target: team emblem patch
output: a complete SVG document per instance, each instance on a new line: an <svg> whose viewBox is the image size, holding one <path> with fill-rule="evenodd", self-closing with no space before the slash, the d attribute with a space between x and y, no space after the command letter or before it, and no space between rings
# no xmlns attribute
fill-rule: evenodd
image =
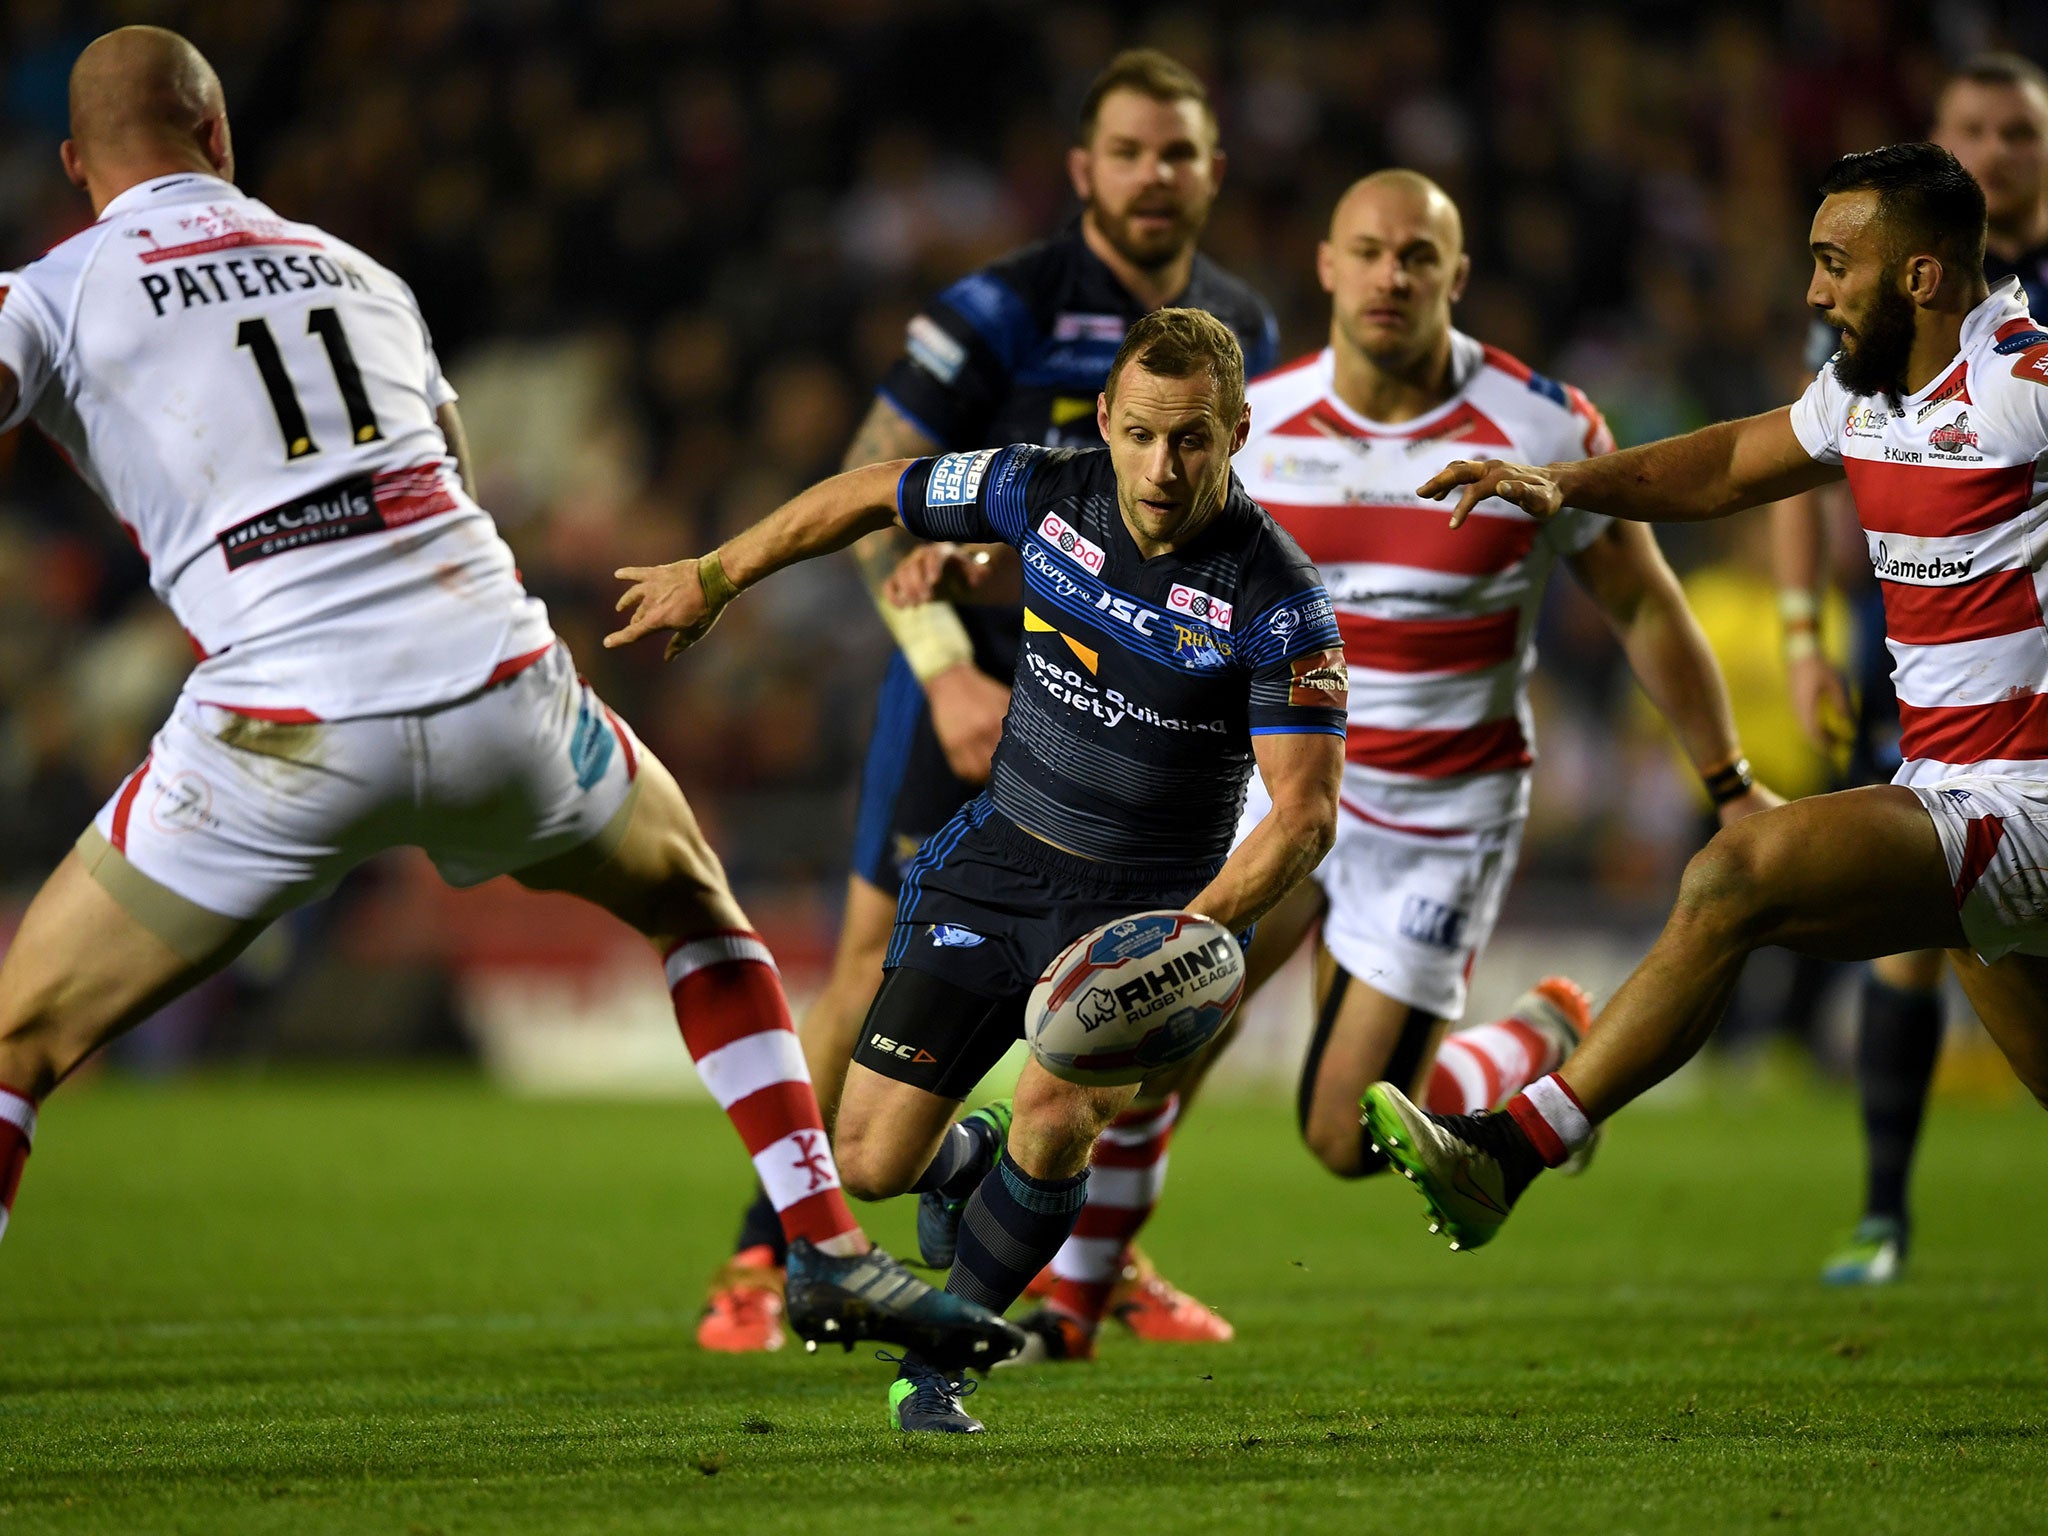
<svg viewBox="0 0 2048 1536"><path fill-rule="evenodd" d="M2036 384L2048 386L2048 345L2038 345L2020 355L2012 370L2014 376Z"/></svg>
<svg viewBox="0 0 2048 1536"><path fill-rule="evenodd" d="M950 924L934 924L931 929L931 941L937 947L961 948L976 947L985 942L985 936L961 926Z"/></svg>
<svg viewBox="0 0 2048 1536"><path fill-rule="evenodd" d="M1928 439L1930 447L1938 452L1949 455L1961 455L1966 449L1978 447L1978 434L1969 428L1969 411L1962 411L1954 422L1945 424L1932 430Z"/></svg>
<svg viewBox="0 0 2048 1536"><path fill-rule="evenodd" d="M1092 574L1099 575L1106 564L1106 554L1102 547L1090 541L1068 525L1056 513L1048 513L1039 526L1039 535Z"/></svg>
<svg viewBox="0 0 2048 1536"><path fill-rule="evenodd" d="M975 502L988 467L998 450L946 454L935 462L929 479L925 500L928 507L969 505Z"/></svg>

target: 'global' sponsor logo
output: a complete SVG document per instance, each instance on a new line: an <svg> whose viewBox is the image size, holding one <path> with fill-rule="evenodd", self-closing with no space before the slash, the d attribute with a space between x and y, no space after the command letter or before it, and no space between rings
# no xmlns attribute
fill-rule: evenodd
<svg viewBox="0 0 2048 1536"><path fill-rule="evenodd" d="M1181 584L1171 586L1166 606L1172 611L1186 614L1198 620L1226 629L1230 627L1234 608L1232 604L1203 591Z"/></svg>
<svg viewBox="0 0 2048 1536"><path fill-rule="evenodd" d="M1039 526L1039 534L1055 547L1093 574L1100 575L1106 562L1106 555L1102 547L1092 542L1068 525L1056 513L1048 513Z"/></svg>

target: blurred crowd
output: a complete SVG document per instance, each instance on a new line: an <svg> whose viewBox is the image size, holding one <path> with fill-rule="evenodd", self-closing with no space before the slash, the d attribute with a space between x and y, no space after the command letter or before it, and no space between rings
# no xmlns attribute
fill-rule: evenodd
<svg viewBox="0 0 2048 1536"><path fill-rule="evenodd" d="M1839 153L1921 133L1946 65L1986 45L2048 55L2048 6L1804 0L1782 5L1296 4L1159 8L941 0L203 0L118 5L12 0L0 12L0 269L30 258L89 217L57 169L69 65L106 26L143 19L185 30L225 80L243 183L287 215L323 224L398 269L416 288L469 421L487 503L592 679L678 772L745 893L809 887L828 904L844 872L854 783L886 642L849 567L825 561L781 578L737 608L685 665L600 650L619 564L695 553L830 469L921 299L970 267L1071 217L1062 156L1085 84L1119 45L1162 46L1212 84L1231 162L1205 248L1274 302L1288 357L1320 346L1326 318L1312 250L1335 194L1359 173L1399 162L1435 175L1463 204L1476 271L1460 324L1591 393L1626 444L1783 401L1799 387L1805 228L1817 172ZM31 431L0 439L0 890L24 897L145 748L190 658L115 524ZM1626 672L1599 622L1561 580L1545 621L1540 780L1527 878L1588 880L1618 903L1656 903L1698 835L1701 804L1631 707ZM1778 683L1766 551L1739 529L1665 541L1706 600L1744 700L1751 755L1788 790L1821 788L1829 768L1800 744Z"/></svg>

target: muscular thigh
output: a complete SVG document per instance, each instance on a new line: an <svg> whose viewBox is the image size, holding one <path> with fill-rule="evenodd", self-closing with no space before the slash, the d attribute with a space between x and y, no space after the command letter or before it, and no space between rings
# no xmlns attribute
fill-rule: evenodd
<svg viewBox="0 0 2048 1536"><path fill-rule="evenodd" d="M2024 1084L2043 1103L2048 1105L2048 959L2014 953L1988 964L1967 950L1949 952L1960 982L1984 1026L2007 1057Z"/></svg>

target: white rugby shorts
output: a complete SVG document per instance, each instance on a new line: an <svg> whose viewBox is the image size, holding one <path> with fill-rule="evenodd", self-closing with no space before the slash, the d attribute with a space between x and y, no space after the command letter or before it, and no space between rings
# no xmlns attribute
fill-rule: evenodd
<svg viewBox="0 0 2048 1536"><path fill-rule="evenodd" d="M644 748L577 675L566 647L558 642L541 658L480 693L431 710L326 722L264 721L183 695L153 742L151 753L99 811L93 829L142 875L200 907L236 920L271 918L324 894L352 867L387 847L421 846L451 885L466 886L557 857L604 835L627 803Z"/></svg>
<svg viewBox="0 0 2048 1536"><path fill-rule="evenodd" d="M1516 866L1523 826L1519 819L1482 829L1437 835L1376 825L1347 807L1340 810L1335 844L1311 877L1322 886L1329 903L1322 930L1322 942L1347 973L1393 999L1452 1022L1463 1016L1471 967L1491 935ZM1271 806L1261 782L1254 776L1237 839L1241 841Z"/></svg>
<svg viewBox="0 0 2048 1536"><path fill-rule="evenodd" d="M1967 775L1912 789L1930 814L1942 845L1963 929L1972 949L1988 964L2012 952L2048 957L2048 781L2002 776Z"/></svg>

